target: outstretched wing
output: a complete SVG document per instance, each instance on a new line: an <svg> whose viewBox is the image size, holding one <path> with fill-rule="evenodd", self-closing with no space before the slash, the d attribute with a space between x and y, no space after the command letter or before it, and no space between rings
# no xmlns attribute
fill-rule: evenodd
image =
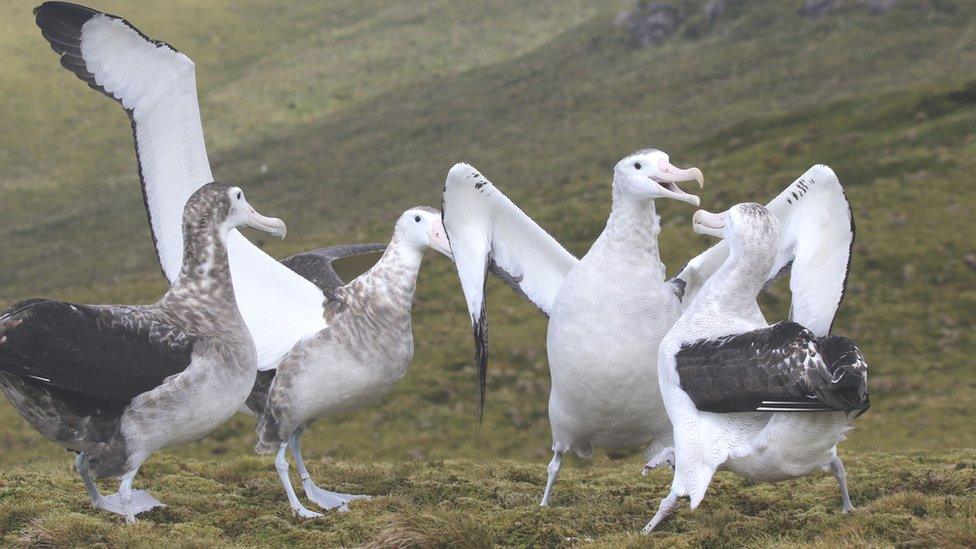
<svg viewBox="0 0 976 549"><path fill-rule="evenodd" d="M150 310L142 307L89 306L38 299L17 304L0 316L0 371L18 376L41 386L51 387L107 403L126 405L136 396L160 385L166 377L180 373L188 367L196 340L166 322Z"/></svg>
<svg viewBox="0 0 976 549"><path fill-rule="evenodd" d="M479 376L479 420L484 403L484 389L487 364L487 322L485 308L485 285L488 271L493 273L548 316L565 277L579 261L521 210L486 178L468 164L458 163L448 172L443 195L443 218L473 327Z"/></svg>
<svg viewBox="0 0 976 549"><path fill-rule="evenodd" d="M780 220L781 236L777 258L767 278L773 279L785 269L789 268L792 299L789 319L806 327L818 337L826 336L830 331L834 316L844 295L855 234L854 223L850 205L838 178L827 165L816 165L808 170L766 206ZM723 241L691 260L675 278L685 283L684 306L693 300L703 282L717 270L728 256L728 245Z"/></svg>
<svg viewBox="0 0 976 549"><path fill-rule="evenodd" d="M689 396L699 410L720 413L758 411L827 411L834 410L863 412L869 405L866 383L867 366L859 350L850 340L833 336L822 341L801 325L791 322L781 322L767 328L736 335L696 341L682 346L674 357L681 387Z"/></svg>
<svg viewBox="0 0 976 549"><path fill-rule="evenodd" d="M131 118L143 194L158 258L165 275L171 283L179 275L183 254L181 223L185 202L197 189L213 180L205 145L198 104L193 61L167 44L147 37L126 20L69 3L47 2L35 9L36 22L54 50L61 55L61 64L95 89L120 102ZM316 286L277 262L234 230L228 238L229 256L238 305L255 341L260 369L272 368L298 340L325 327L322 312L323 293Z"/></svg>
<svg viewBox="0 0 976 549"><path fill-rule="evenodd" d="M340 245L318 249L293 255L281 260L282 264L316 285L328 296L333 296L336 289L344 285L369 268L361 268L367 264L371 266L376 260L370 261L373 257L377 258L386 249L387 245L381 243ZM352 272L344 273L346 277L340 276L341 264L356 257L360 257L364 260L362 264L353 265Z"/></svg>

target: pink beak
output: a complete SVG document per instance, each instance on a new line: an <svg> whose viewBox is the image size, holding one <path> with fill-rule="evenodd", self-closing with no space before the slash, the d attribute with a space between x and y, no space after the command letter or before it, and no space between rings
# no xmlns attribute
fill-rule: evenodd
<svg viewBox="0 0 976 549"><path fill-rule="evenodd" d="M447 257L453 260L453 255L448 237L445 229L442 220L438 219L431 224L429 235L430 247L441 253Z"/></svg>
<svg viewBox="0 0 976 549"><path fill-rule="evenodd" d="M678 168L663 159L658 162L659 175L655 179L664 189L664 196L689 203L695 206L700 205L700 198L685 192L674 183L694 180L698 182L700 188L703 188L704 182L702 171L695 167L684 169Z"/></svg>

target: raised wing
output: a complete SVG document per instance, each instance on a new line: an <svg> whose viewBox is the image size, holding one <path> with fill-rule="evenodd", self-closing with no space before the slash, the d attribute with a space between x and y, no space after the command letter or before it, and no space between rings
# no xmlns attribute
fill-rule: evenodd
<svg viewBox="0 0 976 549"><path fill-rule="evenodd" d="M55 387L73 394L108 403L126 406L134 397L160 385L166 377L180 373L188 367L196 340L164 321L150 310L142 307L89 306L38 299L17 304L0 316L0 371L27 379L41 386Z"/></svg>
<svg viewBox="0 0 976 549"><path fill-rule="evenodd" d="M468 164L458 163L448 172L443 195L443 218L472 323L475 341L475 357L479 374L479 421L484 407L485 378L487 366L487 321L485 309L485 284L489 270L548 316L565 277L579 261L521 210L486 178Z"/></svg>
<svg viewBox="0 0 976 549"><path fill-rule="evenodd" d="M333 296L336 289L342 286L367 270L372 266L388 245L380 243L364 244L340 245L318 249L293 255L281 260L282 264L316 285L329 297ZM364 260L354 265L350 265L350 269L345 269L340 266L353 258L360 258Z"/></svg>
<svg viewBox="0 0 976 549"><path fill-rule="evenodd" d="M183 248L181 224L185 201L201 186L213 180L205 145L198 104L193 61L167 44L147 37L126 20L69 3L47 2L35 9L36 22L55 51L61 55L61 64L95 89L120 102L131 118L144 199L158 258L164 273L171 283L178 276L182 261ZM325 327L322 315L323 293L319 288L274 260L234 230L228 238L229 257L238 305L255 341L260 369L273 368L298 340Z"/></svg>
<svg viewBox="0 0 976 549"><path fill-rule="evenodd" d="M830 331L833 319L845 292L855 232L851 208L838 178L827 165L815 165L766 205L780 220L781 238L777 258L767 278L772 279L788 268L792 295L790 319L806 327L818 337L826 336ZM685 282L685 294L683 300L685 306L693 300L703 282L717 270L728 256L728 244L722 241L691 260L675 278Z"/></svg>
<svg viewBox="0 0 976 549"><path fill-rule="evenodd" d="M682 346L675 357L681 387L689 396L699 410L718 413L760 411L783 411L798 412L835 410L862 413L870 406L866 384L867 366L861 353L850 340L834 336L821 339L802 326L792 322L781 322L767 328L736 335L696 341Z"/></svg>

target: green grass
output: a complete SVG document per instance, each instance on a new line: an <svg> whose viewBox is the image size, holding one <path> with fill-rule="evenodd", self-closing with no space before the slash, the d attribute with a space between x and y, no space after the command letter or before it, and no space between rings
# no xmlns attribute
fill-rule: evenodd
<svg viewBox="0 0 976 549"><path fill-rule="evenodd" d="M254 1L145 5L124 1L96 3L194 57L209 148L216 177L245 186L252 204L289 222L289 238L281 243L251 235L276 257L335 243L386 240L397 213L416 204L438 205L444 175L455 161L471 161L573 252L581 255L602 229L609 207L609 169L621 156L644 146L662 147L678 165L696 164L707 174L702 206L715 210L742 201L766 201L813 163L826 162L838 172L854 207L858 231L849 290L834 330L859 342L871 365L872 407L841 448L851 454L855 500L869 511L846 521L835 512L832 480L812 478L783 486L746 486L745 494L769 494L766 520L742 519L743 543L935 543L941 530L954 532L946 541L963 545L974 524L936 502L949 501L972 516L972 485L907 486L905 496L890 493L899 475L931 475L976 444L976 384L971 375L976 342L976 286L965 256L976 253L976 188L969 182L976 171L976 5L963 0L903 2L887 16L871 16L856 6L816 20L796 16L797 2L739 1L711 25L699 13L700 2L684 1L690 19L660 47L636 49L612 19L632 2L506 2L500 7L471 2L330 2L296 6ZM663 476L650 483L632 477L638 463L565 468L554 514L533 509L549 450L545 319L496 281L490 281L491 365L486 423L475 432L475 386L468 321L453 266L431 253L421 273L415 310L416 361L391 397L381 404L315 425L304 439L307 455L336 457L335 466L397 481L398 470L430 475L436 487L450 469L471 470L466 482L490 485L484 470L525 470L532 482L510 505L479 494L471 505L487 505L485 528L498 543L517 543L515 520L524 532L627 544L663 494ZM0 165L0 306L34 295L84 302L148 302L164 291L142 211L128 122L117 106L63 71L31 22L30 3L10 1L0 24L0 119L4 126ZM278 513L268 531L324 536L324 544L353 544L401 530L466 532L482 516L461 505L407 499L387 510L397 495L305 531L288 519L267 458L248 457L254 441L252 419L238 416L207 439L150 461L142 478L153 488L173 471L237 470L251 480ZM63 450L39 439L4 401L0 406L0 467L6 468L3 487L28 485L43 471L61 471L64 486L43 502L83 510L82 486L69 475ZM691 518L674 542L723 544L707 536L730 528L741 482L729 478ZM663 202L662 253L671 273L711 242L690 232L690 206ZM30 541L58 521L19 498L0 501L25 518L7 525L9 539ZM218 519L168 519L160 527L226 543L276 543L226 532ZM586 479L597 494L646 487L639 497L596 501L610 525L603 529L586 521ZM126 532L76 516L83 539L122 542ZM763 298L771 319L786 313L790 293L782 283ZM897 508L927 500L928 516L899 519ZM394 487L366 483L367 492L393 494ZM824 515L806 519L814 494ZM169 481L199 482L185 474ZM253 521L272 520L255 510Z"/></svg>
<svg viewBox="0 0 976 549"><path fill-rule="evenodd" d="M91 509L76 477L65 462L19 467L0 473L0 533L0 543L6 546L142 545L157 544L198 546L253 545L356 546L369 543L376 547L503 546L557 546L590 543L608 547L648 545L729 547L783 545L848 546L886 546L899 542L914 546L967 547L976 542L976 451L947 452L859 453L845 455L855 512L844 516L834 478L827 473L778 484L755 484L726 473L719 473L702 505L694 513L684 505L648 539L639 534L668 490L669 471L658 471L641 478L639 460L613 461L599 459L587 467L567 467L557 486L549 509L536 506L545 481L544 470L532 463L509 460L478 461L454 459L366 464L358 460L314 460L310 465L313 476L343 490L374 494L373 500L354 502L349 513L333 513L307 522L292 518L271 464L265 459L247 456L205 461L160 457L148 463L137 483L170 505L146 514L134 526L125 526L119 517Z"/></svg>

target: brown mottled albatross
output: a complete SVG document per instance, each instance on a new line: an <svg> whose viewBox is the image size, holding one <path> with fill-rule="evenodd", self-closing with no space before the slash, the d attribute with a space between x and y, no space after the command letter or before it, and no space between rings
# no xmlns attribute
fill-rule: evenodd
<svg viewBox="0 0 976 549"><path fill-rule="evenodd" d="M237 307L226 247L228 232L242 224L283 237L287 228L281 220L263 216L250 207L239 188L212 182L197 190L186 204L183 225L184 257L179 276L159 301L150 305L79 305L37 298L18 303L0 315L0 388L23 417L44 436L78 453L75 463L95 507L125 516L127 522L135 521L135 515L162 504L143 490L132 491L132 482L143 462L160 449L200 439L234 414L248 396L256 378L255 346ZM121 477L118 493L111 496L100 495L92 478Z"/></svg>
<svg viewBox="0 0 976 549"><path fill-rule="evenodd" d="M290 440L307 495L324 508L345 507L351 496L323 491L312 483L301 457L297 438L312 419L351 410L379 398L401 377L413 354L410 313L416 276L423 250L430 246L450 256L450 248L437 210L422 207L409 210L400 217L389 249L372 270L345 286L337 274L333 262L352 256L383 251L384 244L339 246L297 254L278 263L234 230L228 239L228 252L238 306L255 342L260 370L246 409L262 415L261 430L266 445ZM74 4L48 1L35 10L36 22L65 67L96 90L120 102L131 118L144 197L156 252L166 278L172 281L178 272L178 250L182 248L177 205L201 185L213 179L206 150L197 97L193 61L167 44L151 39L123 19ZM298 505L285 471L284 478L294 513L306 516L318 515ZM337 375L329 380L303 376L317 368ZM324 393L335 391L335 400L316 401L306 393ZM347 375L355 362L363 365L361 375ZM275 465L287 472L282 450ZM328 361L349 354L334 366ZM301 429L290 422L301 416ZM292 385L301 377L303 385Z"/></svg>

